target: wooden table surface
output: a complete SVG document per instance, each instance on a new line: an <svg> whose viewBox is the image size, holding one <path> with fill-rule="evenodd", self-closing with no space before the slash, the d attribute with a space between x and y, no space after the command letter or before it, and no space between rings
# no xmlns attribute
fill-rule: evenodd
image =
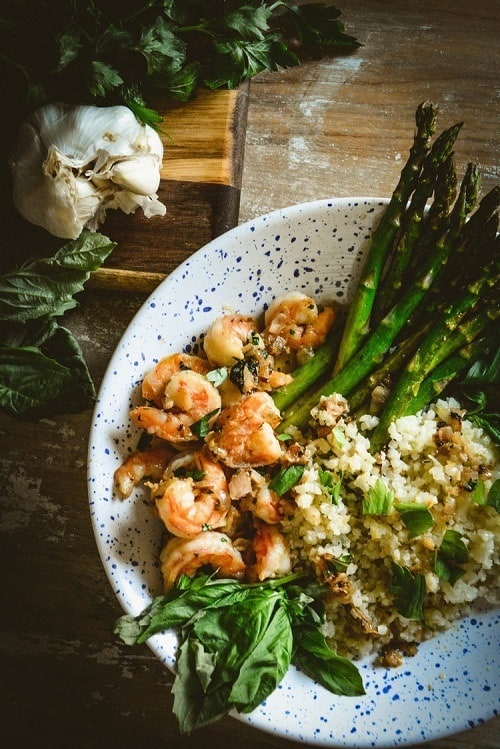
<svg viewBox="0 0 500 749"><path fill-rule="evenodd" d="M259 732L229 717L186 738L179 735L172 713L171 675L152 655L146 646L136 649L123 648L112 635L112 624L121 611L103 570L92 533L86 494L86 458L91 412L25 423L0 415L0 553L2 580L0 745L13 749L105 749L109 748L190 749L212 746L222 749L291 748L295 743ZM415 107L425 98L439 105L442 129L460 119L465 123L456 148L456 160L461 173L469 159L481 165L484 192L498 181L498 99L499 7L495 0L338 0L346 30L365 44L351 55L316 61L276 74L263 74L251 83L240 211L241 222L284 205L325 197L357 195L390 196L411 141ZM145 295L89 289L82 295L81 306L64 319L80 340L96 383L100 381L113 350ZM500 717L463 733L432 742L434 749L479 749L499 747ZM187 257L197 237L194 226L192 239L181 248Z"/></svg>

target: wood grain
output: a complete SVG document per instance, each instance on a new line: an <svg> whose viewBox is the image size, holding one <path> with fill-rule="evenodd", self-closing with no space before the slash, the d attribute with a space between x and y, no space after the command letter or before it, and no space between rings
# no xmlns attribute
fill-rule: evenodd
<svg viewBox="0 0 500 749"><path fill-rule="evenodd" d="M172 712L171 675L146 646L130 649L117 642L111 627L121 612L98 555L88 509L86 478L87 443L91 417L89 412L50 418L31 425L0 415L0 568L2 572L0 746L10 749L204 749L292 749L299 746L282 735L265 734L228 717L187 737L180 735ZM499 181L498 80L499 24L497 0L336 0L347 30L365 44L353 55L304 63L302 67L257 77L251 83L239 221L292 203L334 195L389 195L412 136L412 116L419 101L427 97L440 104L442 127L462 118L466 121L457 146L457 161L462 169L469 158L478 160L483 174L483 189ZM144 299L144 293L92 289L80 296L81 306L63 318L81 343L94 380L99 383L117 343ZM185 204L192 181L185 176L173 186L165 184L172 194L181 185L177 206L170 207L172 221L164 267L140 267L143 272L164 272L202 245L205 237L225 223L211 208L198 224ZM500 749L498 718L467 731L430 742L431 749ZM131 243L144 243L139 228L127 235ZM216 198L213 193L205 199L205 206Z"/></svg>

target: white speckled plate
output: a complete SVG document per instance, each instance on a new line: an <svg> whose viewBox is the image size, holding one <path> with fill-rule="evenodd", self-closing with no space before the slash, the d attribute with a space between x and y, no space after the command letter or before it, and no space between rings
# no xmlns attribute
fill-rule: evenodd
<svg viewBox="0 0 500 749"><path fill-rule="evenodd" d="M129 407L139 401L139 382L160 357L179 350L196 351L199 336L227 305L245 313L258 313L276 295L287 290L302 289L320 300L349 299L373 223L385 200L369 198L317 201L280 210L241 225L206 246L179 267L146 301L119 343L103 381L93 419L89 450L89 484L90 506L97 544L113 589L125 611L136 616L162 588L157 564L162 528L145 507L140 490L123 502L113 495L113 472L138 441L138 431L129 423ZM485 721L499 712L500 616L489 611L460 622L446 634L420 646L418 654L399 669L375 668L369 659L359 664L367 693L363 698L335 697L293 668L273 695L257 710L241 719L265 731L318 746L360 748L407 745L445 736ZM172 632L153 637L149 643L154 653L170 668L174 666L176 639Z"/></svg>

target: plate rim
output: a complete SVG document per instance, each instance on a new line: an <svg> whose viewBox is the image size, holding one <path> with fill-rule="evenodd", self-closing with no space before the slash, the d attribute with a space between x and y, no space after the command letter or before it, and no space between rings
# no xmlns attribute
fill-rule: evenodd
<svg viewBox="0 0 500 749"><path fill-rule="evenodd" d="M97 420L102 397L106 392L113 369L119 361L124 344L140 323L142 315L146 315L157 298L161 299L165 292L182 274L186 267L197 262L221 242L227 242L234 236L253 225L285 218L289 220L297 212L321 210L328 207L348 208L361 202L371 205L388 205L390 198L367 196L349 196L340 198L321 198L278 208L248 220L212 240L194 252L173 270L145 299L130 321L115 347L104 373L99 387L95 406L93 410L88 443L87 460L87 469L89 505L94 536L103 567L114 594L125 613L131 613L124 601L117 593L111 571L105 559L105 551L99 540L96 514L92 511L93 499L90 485L95 457L93 453ZM317 746L366 748L372 746L406 746L450 736L469 727L466 716L460 725L456 720L452 730L444 729L428 733L424 739L421 733L406 735L401 739L392 740L385 744L368 739L364 742L358 735L355 744L334 742L322 740L316 742L309 735L302 738L296 734L290 734L280 726L270 726L258 719L259 708L251 714L243 715L232 710L229 715L267 733L300 743L312 743ZM160 638L170 637L175 642L175 636L171 632L153 637L146 643L151 651L173 672L173 662L168 660L161 651L159 643ZM484 718L480 722L492 719L498 712L493 711L491 715Z"/></svg>

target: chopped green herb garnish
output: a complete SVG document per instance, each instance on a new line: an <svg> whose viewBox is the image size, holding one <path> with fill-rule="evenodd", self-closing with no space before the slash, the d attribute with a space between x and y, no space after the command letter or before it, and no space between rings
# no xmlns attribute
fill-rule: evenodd
<svg viewBox="0 0 500 749"><path fill-rule="evenodd" d="M363 498L363 503L362 508L363 514L370 515L386 515L390 513L393 507L394 492L387 487L383 480L379 478L374 485Z"/></svg>
<svg viewBox="0 0 500 749"><path fill-rule="evenodd" d="M408 532L408 538L411 539L423 533L433 525L433 518L431 513L428 508L424 505L416 503L395 503L394 507L400 514L404 524Z"/></svg>
<svg viewBox="0 0 500 749"><path fill-rule="evenodd" d="M343 428L337 427L332 430L332 433L337 443L340 448L343 448L347 442Z"/></svg>
<svg viewBox="0 0 500 749"><path fill-rule="evenodd" d="M276 438L280 441L284 442L293 440L293 437L287 433L281 433L276 435Z"/></svg>
<svg viewBox="0 0 500 749"><path fill-rule="evenodd" d="M209 380L215 387L219 387L226 379L228 375L228 371L226 367L220 367L210 371L206 375L207 380Z"/></svg>
<svg viewBox="0 0 500 749"><path fill-rule="evenodd" d="M426 587L424 574L418 572L413 574L410 569L392 562L391 566L394 579L394 584L390 587L390 591L394 594L395 607L399 614L410 620L424 621L424 611L423 607Z"/></svg>
<svg viewBox="0 0 500 749"><path fill-rule="evenodd" d="M318 474L320 483L328 493L331 498L333 503L337 506L340 496L340 492L341 492L343 476L341 472L339 479L331 471L319 469Z"/></svg>
<svg viewBox="0 0 500 749"><path fill-rule="evenodd" d="M282 469L273 477L269 483L269 488L276 492L280 496L282 496L299 482L304 472L304 465L292 465Z"/></svg>
<svg viewBox="0 0 500 749"><path fill-rule="evenodd" d="M198 421L191 425L191 430L193 434L201 438L206 436L210 430L210 423L213 417L218 414L220 409L215 409L207 414Z"/></svg>
<svg viewBox="0 0 500 749"><path fill-rule="evenodd" d="M337 573L346 571L348 567L352 560L351 554L347 554L340 557L332 559L327 559L327 568L332 571Z"/></svg>
<svg viewBox="0 0 500 749"><path fill-rule="evenodd" d="M436 551L434 557L434 571L439 577L452 585L465 574L465 570L461 565L467 563L468 559L468 553L467 548L464 543L462 535L458 532L453 530L447 530L444 535L440 547Z"/></svg>

